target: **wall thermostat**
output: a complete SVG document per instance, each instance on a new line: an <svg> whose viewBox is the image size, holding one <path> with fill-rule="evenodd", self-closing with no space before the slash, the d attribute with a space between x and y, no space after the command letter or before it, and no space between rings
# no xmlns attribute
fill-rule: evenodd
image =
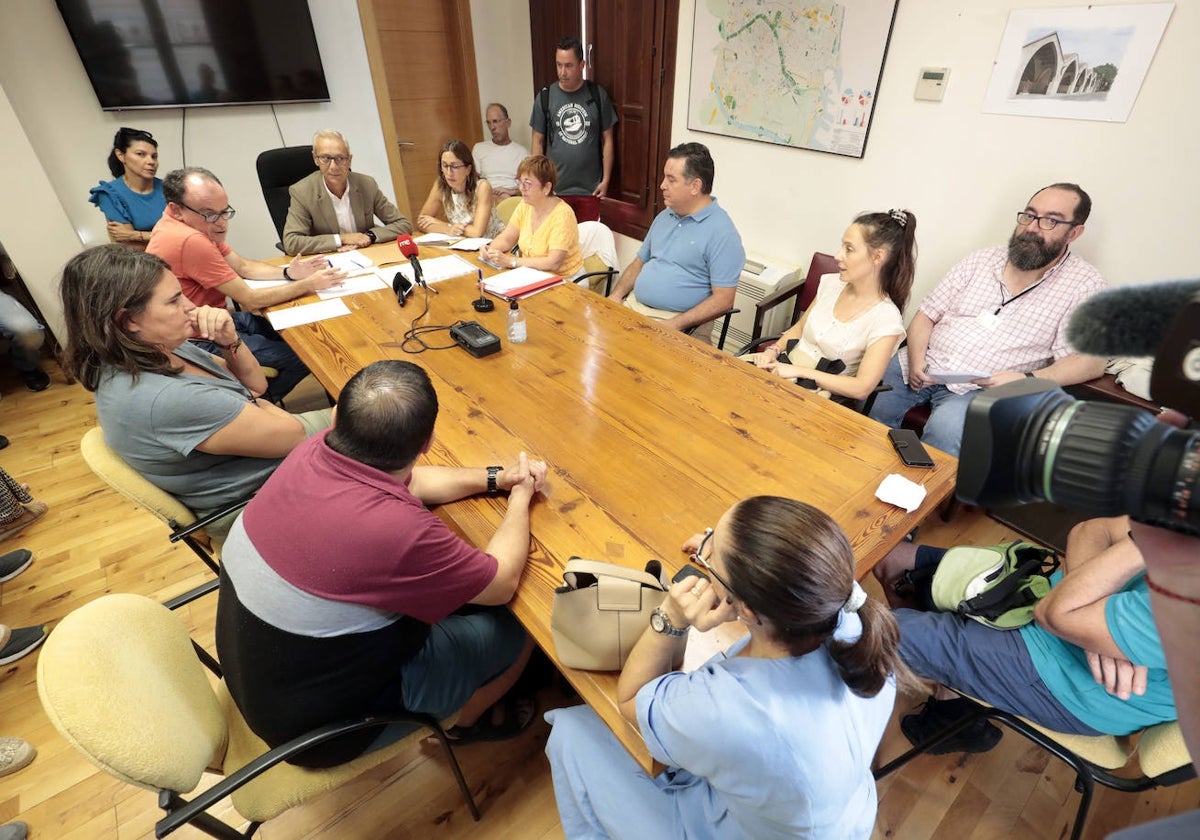
<svg viewBox="0 0 1200 840"><path fill-rule="evenodd" d="M916 100L942 101L950 71L949 67L924 67L920 70L914 95Z"/></svg>

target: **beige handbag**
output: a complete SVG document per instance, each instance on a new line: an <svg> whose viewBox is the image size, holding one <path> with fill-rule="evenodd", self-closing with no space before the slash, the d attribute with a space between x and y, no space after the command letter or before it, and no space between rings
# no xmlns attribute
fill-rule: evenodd
<svg viewBox="0 0 1200 840"><path fill-rule="evenodd" d="M621 669L630 651L648 626L651 613L664 599L668 585L659 560L650 560L643 571L616 564L573 557L566 564L563 575L565 584L556 589L552 609L551 627L557 661L568 667L585 670L612 671Z"/></svg>

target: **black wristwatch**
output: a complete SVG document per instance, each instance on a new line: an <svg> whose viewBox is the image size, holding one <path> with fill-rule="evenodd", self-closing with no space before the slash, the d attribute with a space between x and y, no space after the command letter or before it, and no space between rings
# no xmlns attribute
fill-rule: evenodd
<svg viewBox="0 0 1200 840"><path fill-rule="evenodd" d="M660 607L656 607L652 612L650 620L650 625L652 630L657 633L671 637L678 638L685 636L687 632L686 628L677 628L670 621L665 611Z"/></svg>
<svg viewBox="0 0 1200 840"><path fill-rule="evenodd" d="M287 281L292 281L293 278L290 277L288 270L289 266L283 266L283 279Z"/></svg>
<svg viewBox="0 0 1200 840"><path fill-rule="evenodd" d="M369 229L366 234L372 244L377 244L377 236L373 229Z"/></svg>
<svg viewBox="0 0 1200 840"><path fill-rule="evenodd" d="M499 466L487 466L487 493L495 495L498 491L497 480L498 474L502 471L503 467Z"/></svg>

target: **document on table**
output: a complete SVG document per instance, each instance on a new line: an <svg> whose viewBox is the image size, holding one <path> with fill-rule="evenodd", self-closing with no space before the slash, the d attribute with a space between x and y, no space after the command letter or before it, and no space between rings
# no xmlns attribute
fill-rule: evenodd
<svg viewBox="0 0 1200 840"><path fill-rule="evenodd" d="M490 243L493 239L484 237L474 237L472 238L465 238L458 241L450 246L453 250L474 251L478 251L484 246Z"/></svg>
<svg viewBox="0 0 1200 840"><path fill-rule="evenodd" d="M290 281L284 279L268 280L260 280L244 279L245 284L252 289L265 289L285 285Z"/></svg>
<svg viewBox="0 0 1200 840"><path fill-rule="evenodd" d="M477 274L477 269L461 258L455 255L448 255L427 260L421 261L422 274L426 283L434 283L468 274L473 275ZM411 263L404 262L395 267L411 282L415 282ZM383 277L391 268L381 270L380 275L389 286L394 273Z"/></svg>
<svg viewBox="0 0 1200 840"><path fill-rule="evenodd" d="M975 380L989 377L992 373L979 371L959 371L937 370L929 370L925 373L929 378L940 384L948 385L951 384L966 384Z"/></svg>
<svg viewBox="0 0 1200 840"><path fill-rule="evenodd" d="M327 258L330 266L344 271L350 276L372 272L375 267L375 263L369 256L357 251L347 251L328 254Z"/></svg>
<svg viewBox="0 0 1200 840"><path fill-rule="evenodd" d="M462 238L441 233L431 232L414 238L414 242L424 245L439 246L449 245Z"/></svg>
<svg viewBox="0 0 1200 840"><path fill-rule="evenodd" d="M351 314L344 301L339 298L300 306L272 311L267 316L272 326L277 330L281 330L300 325L306 324Z"/></svg>
<svg viewBox="0 0 1200 840"><path fill-rule="evenodd" d="M525 266L521 266L484 279L483 284L485 291L501 297L516 298L529 295L563 282L563 277Z"/></svg>
<svg viewBox="0 0 1200 840"><path fill-rule="evenodd" d="M323 300L327 300L348 295L389 288L390 280L394 273L389 269L376 269L370 273L345 277L342 283L336 286L317 291L316 295Z"/></svg>

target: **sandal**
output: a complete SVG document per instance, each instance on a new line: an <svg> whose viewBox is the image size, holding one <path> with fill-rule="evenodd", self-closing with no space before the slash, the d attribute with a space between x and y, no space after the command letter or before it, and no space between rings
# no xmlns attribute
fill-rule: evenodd
<svg viewBox="0 0 1200 840"><path fill-rule="evenodd" d="M469 726L455 726L446 730L447 739L456 744L478 742L507 740L517 736L528 728L536 717L537 707L535 699L505 697L496 703L473 724ZM493 719L497 710L503 710L503 715L498 723Z"/></svg>

